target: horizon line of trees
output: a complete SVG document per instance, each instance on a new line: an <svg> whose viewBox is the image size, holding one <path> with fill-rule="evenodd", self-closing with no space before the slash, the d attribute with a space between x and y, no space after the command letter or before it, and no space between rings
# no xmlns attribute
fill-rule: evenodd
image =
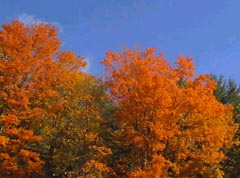
<svg viewBox="0 0 240 178"><path fill-rule="evenodd" d="M64 51L60 50L61 41L57 38L57 29L50 24L41 24L25 25L17 20L7 24L3 24L0 30L0 177L13 178L17 177L48 178L115 178L182 178L231 178L240 176L240 153L239 144L240 132L239 128L240 118L240 86L233 80L208 74L196 75L192 58L179 55L174 65L170 65L167 59L154 48L126 50L119 53L107 51L102 64L105 68L106 76L98 78L82 71L87 64L83 57L75 54L71 51Z"/></svg>

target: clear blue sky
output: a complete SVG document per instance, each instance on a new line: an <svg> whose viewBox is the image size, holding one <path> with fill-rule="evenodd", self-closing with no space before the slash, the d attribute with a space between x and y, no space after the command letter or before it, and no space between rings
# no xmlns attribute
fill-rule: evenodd
<svg viewBox="0 0 240 178"><path fill-rule="evenodd" d="M239 20L240 16L240 0L0 0L0 23L9 22L14 19L19 18L24 22L40 21L49 22L55 24L60 30L59 36L63 43L62 49L71 49L87 58L90 64L88 71L94 74L102 74L104 67L98 64L104 57L106 50L110 50L119 51L125 48L134 48L137 44L143 48L150 47L154 47L161 51L165 52L165 55L171 62L175 60L178 54L186 56L190 56L194 58L197 73L206 73L223 74L227 77L231 77L240 83L240 24Z"/></svg>

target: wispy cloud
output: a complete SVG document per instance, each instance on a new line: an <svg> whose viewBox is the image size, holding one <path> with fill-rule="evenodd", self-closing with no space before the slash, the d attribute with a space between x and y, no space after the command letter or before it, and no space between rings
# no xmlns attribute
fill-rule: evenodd
<svg viewBox="0 0 240 178"><path fill-rule="evenodd" d="M46 24L49 23L57 27L60 33L61 32L63 31L63 29L62 25L58 22L52 22L46 21L40 18L34 17L36 16L31 14L25 13L23 13L18 16L18 20L19 20L25 24L28 25L38 24L42 23Z"/></svg>
<svg viewBox="0 0 240 178"><path fill-rule="evenodd" d="M87 63L87 65L83 70L84 72L88 73L92 70L90 69L91 67L91 62L93 59L93 58L89 56L85 56L84 59Z"/></svg>
<svg viewBox="0 0 240 178"><path fill-rule="evenodd" d="M29 25L43 23L47 23L47 22L38 18L37 18L33 15L25 13L23 13L19 15L18 19L25 24Z"/></svg>

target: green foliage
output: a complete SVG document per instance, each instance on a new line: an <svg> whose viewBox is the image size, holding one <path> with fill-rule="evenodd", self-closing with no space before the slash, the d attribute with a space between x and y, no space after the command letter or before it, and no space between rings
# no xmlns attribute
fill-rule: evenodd
<svg viewBox="0 0 240 178"><path fill-rule="evenodd" d="M214 93L217 99L225 105L230 104L235 107L234 108L234 119L236 124L240 123L240 87L233 79L229 79L227 80L221 75L220 77L212 76L213 80L215 80L217 84L217 87ZM240 135L240 131L239 124L238 128L234 138L234 143L232 147L228 149L225 150L225 151L227 158L223 164L223 168L225 172L225 177L232 178L238 177L240 175L240 171L239 167L240 163L240 149L239 145Z"/></svg>

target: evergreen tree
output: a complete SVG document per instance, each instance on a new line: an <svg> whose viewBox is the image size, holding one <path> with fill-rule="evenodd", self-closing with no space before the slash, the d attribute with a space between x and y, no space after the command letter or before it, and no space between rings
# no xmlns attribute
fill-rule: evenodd
<svg viewBox="0 0 240 178"><path fill-rule="evenodd" d="M217 87L214 93L218 101L219 101L226 105L231 104L234 108L234 119L236 124L240 124L240 86L232 79L225 80L223 76L217 77L213 75L212 78L216 81L217 85ZM224 167L226 177L232 178L233 177L239 177L240 175L240 148L238 143L240 138L240 128L238 128L234 138L234 143L235 143L231 148L226 150L226 156L228 157L226 161L223 164L223 169Z"/></svg>

